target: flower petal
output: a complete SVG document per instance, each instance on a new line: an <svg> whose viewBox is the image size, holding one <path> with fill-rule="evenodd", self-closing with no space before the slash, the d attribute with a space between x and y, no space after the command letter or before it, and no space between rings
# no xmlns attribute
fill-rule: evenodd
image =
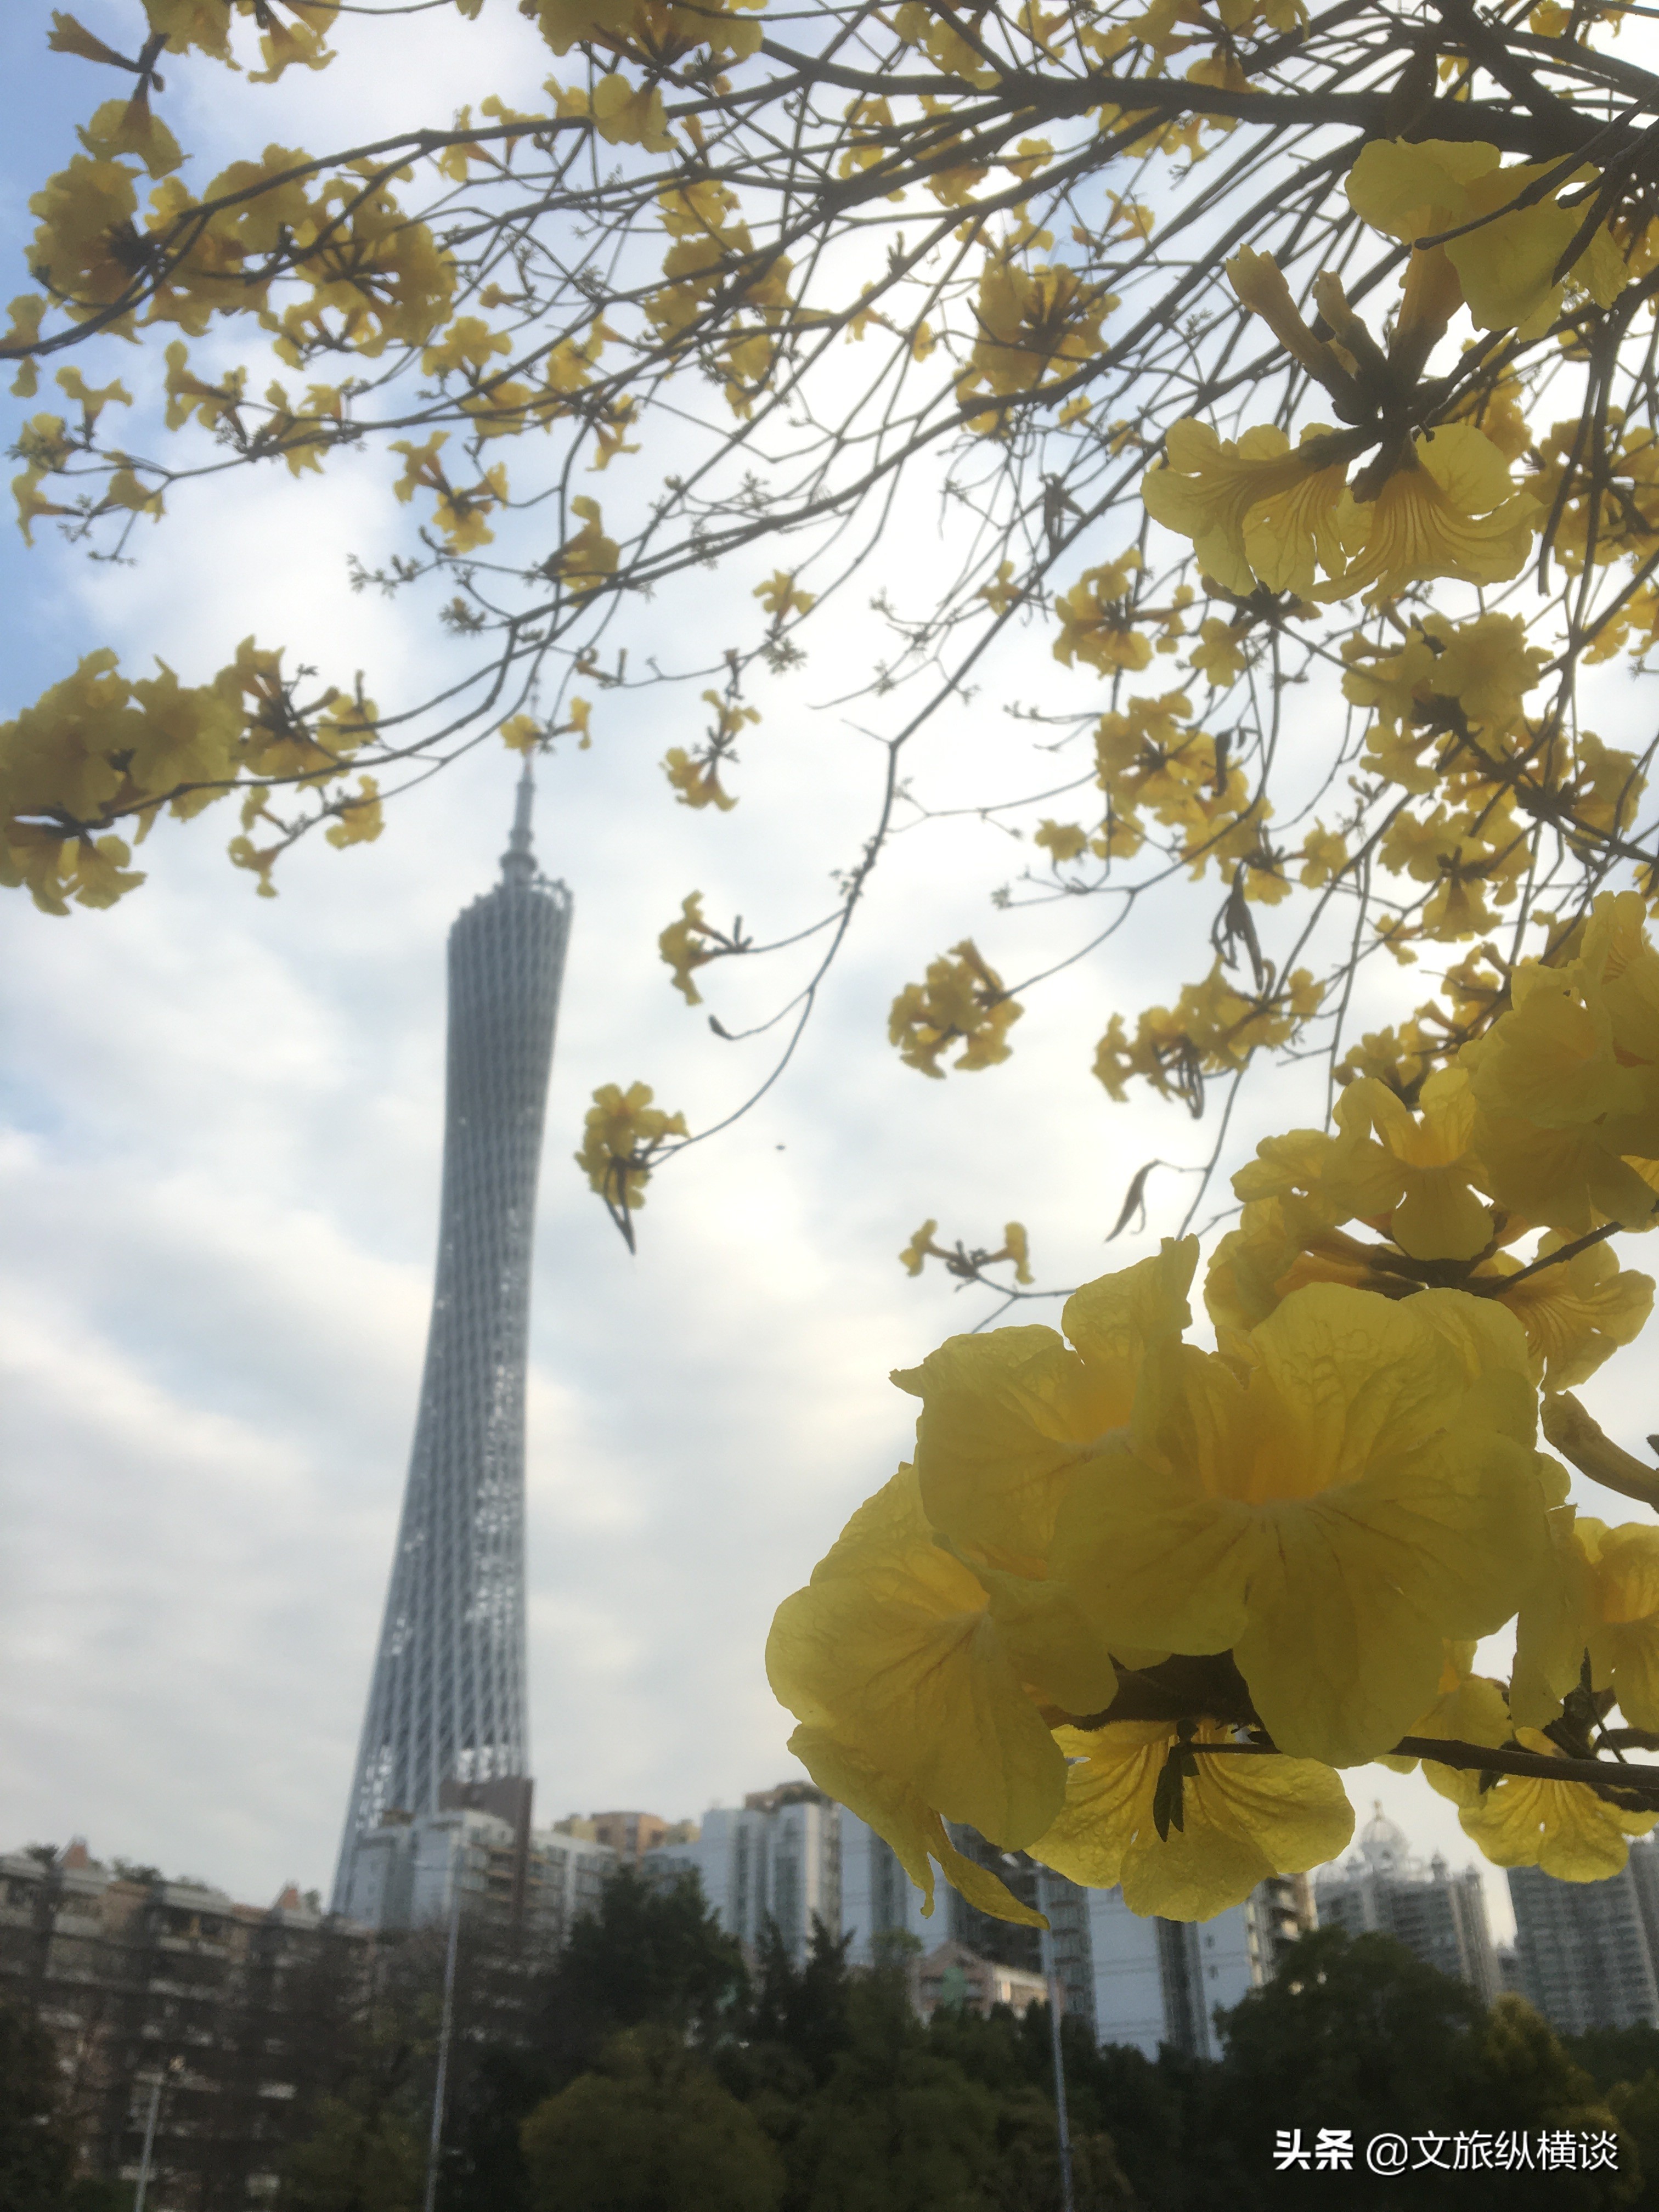
<svg viewBox="0 0 1659 2212"><path fill-rule="evenodd" d="M907 1466L858 1513L808 1584L781 1606L768 1641L767 1671L779 1700L808 1723L830 1729L882 1771L901 1778L931 1807L1007 1848L1018 1848L1044 1831L1064 1795L1064 1764L1004 1648L977 1578L935 1542L921 1511L914 1471Z"/></svg>
<svg viewBox="0 0 1659 2212"><path fill-rule="evenodd" d="M1050 1328L1027 1326L951 1338L914 1370L895 1372L894 1381L924 1401L917 1425L915 1463L928 1521L954 1543L1014 1571L1039 1571L1072 1468L1094 1437L1126 1419L1125 1394L1115 1370L1097 1375Z"/></svg>
<svg viewBox="0 0 1659 2212"><path fill-rule="evenodd" d="M853 1812L891 1846L915 1885L924 1892L923 1916L931 1917L935 1899L933 1861L936 1860L954 1887L981 1911L1006 1921L1036 1927L1046 1925L1043 1917L1018 1901L994 1874L957 1852L949 1839L939 1815L904 1784L881 1771L827 1731L803 1726L795 1730L787 1746L823 1790Z"/></svg>

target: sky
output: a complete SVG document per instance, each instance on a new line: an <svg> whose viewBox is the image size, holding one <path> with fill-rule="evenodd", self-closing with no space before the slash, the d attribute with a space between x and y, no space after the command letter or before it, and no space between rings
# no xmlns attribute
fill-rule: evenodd
<svg viewBox="0 0 1659 2212"><path fill-rule="evenodd" d="M270 902L225 860L228 816L160 827L140 855L149 880L113 910L49 919L15 892L0 902L0 1849L85 1835L94 1851L200 1875L252 1902L330 1881L378 1627L416 1407L435 1246L442 1127L445 933L458 911L495 879L517 764L495 741L398 801L378 843L290 855ZM678 808L655 763L702 727L697 688L598 697L592 750L562 750L539 770L537 851L576 902L541 1177L529 1391L528 1564L532 1728L539 1817L625 1806L690 1818L793 1771L761 1660L770 1614L908 1449L915 1407L886 1380L991 1304L896 1261L920 1220L987 1243L1024 1219L1041 1281L1070 1285L1147 1254L1178 1224L1191 1185L1157 1177L1145 1232L1103 1243L1132 1173L1148 1158L1196 1162L1211 1140L1176 1108L1112 1105L1087 1071L1100 1030L1203 969L1207 912L1180 910L1116 939L1033 996L1006 1066L932 1084L902 1066L884 1037L889 1000L933 956L971 932L1004 974L1026 973L1088 933L1066 914L994 911L987 893L1025 865L1003 833L972 817L932 823L897 840L791 1067L754 1112L657 1179L629 1254L571 1160L594 1086L642 1079L701 1127L729 1113L766 1071L761 1048L720 1044L704 1014L735 1029L780 1002L795 970L717 976L697 1012L674 994L654 939L689 891L768 939L817 920L872 817L880 756L844 707L843 633L831 627L801 672L767 690L727 817ZM139 673L155 655L200 682L251 632L396 707L461 665L426 601L351 594L347 554L374 566L408 543L380 457L337 458L322 483L246 473L194 489L113 568L41 532L32 553L7 526L2 717L106 643ZM503 0L468 30L447 12L360 40L374 66L291 78L264 97L202 64L179 69L161 111L215 167L248 131L320 146L537 84L547 58ZM16 256L30 226L24 205L113 76L43 49L48 9L29 0L0 17L0 55L16 122L0 153L0 251ZM937 726L917 769L940 805L1042 787L1054 768L999 710L1049 649L1037 630L1012 645L993 686ZM750 575L698 577L636 617L635 650L684 669L757 624L751 597ZM1473 1861L1451 1809L1417 1780L1374 1769L1349 1778L1359 1819L1380 1798L1422 1852ZM1231 1164L1267 1130L1320 1117L1323 1087L1295 1069L1273 1077L1238 1120ZM933 507L902 514L878 557L896 580L949 556ZM1646 1425L1630 1360L1585 1396L1632 1449ZM87 26L131 51L137 0L82 0ZM145 386L143 356L112 343L106 360ZM1494 1921L1508 1925L1502 1879L1487 1871Z"/></svg>

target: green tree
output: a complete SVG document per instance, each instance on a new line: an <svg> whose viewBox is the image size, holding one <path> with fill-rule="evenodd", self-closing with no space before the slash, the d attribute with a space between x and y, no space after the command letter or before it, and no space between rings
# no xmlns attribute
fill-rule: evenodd
<svg viewBox="0 0 1659 2212"><path fill-rule="evenodd" d="M521 2136L532 2207L544 2212L775 2212L785 2186L782 2164L762 2126L670 2028L654 2024L634 2028L611 2040L599 2065L539 2106L523 2124Z"/></svg>
<svg viewBox="0 0 1659 2212"><path fill-rule="evenodd" d="M1615 2117L1623 2139L1636 2148L1643 2186L1632 2203L1648 2212L1659 2206L1659 2072L1650 2071L1636 2078L1619 2078L1605 2089L1606 2102Z"/></svg>
<svg viewBox="0 0 1659 2212"><path fill-rule="evenodd" d="M836 1937L815 1917L805 1962L799 1970L794 1966L775 1922L768 1921L757 1949L757 1972L746 2025L748 2039L753 2044L779 2047L799 2058L815 2083L826 2081L839 2053L848 2046L852 2033L849 2007L851 1979L845 1960L852 1936Z"/></svg>
<svg viewBox="0 0 1659 2212"><path fill-rule="evenodd" d="M1649 2074L1659 2075L1659 2027L1644 2021L1620 2027L1600 2027L1561 2039L1571 2058L1588 2073L1597 2086L1605 2090L1617 2081L1638 2081Z"/></svg>
<svg viewBox="0 0 1659 2212"><path fill-rule="evenodd" d="M529 2188L520 2140L522 2124L558 2084L560 2075L545 2045L527 2037L471 2044L457 2051L447 2108L439 2212L528 2212Z"/></svg>
<svg viewBox="0 0 1659 2212"><path fill-rule="evenodd" d="M995 2155L988 2182L988 2198L997 2212L1063 2212L1064 2202L1055 2109L1052 2098L1036 2085L1006 2085L997 2100ZM1074 2120L1070 2140L1074 2212L1138 2212L1141 2201L1125 2176L1109 2133L1078 2125Z"/></svg>
<svg viewBox="0 0 1659 2212"><path fill-rule="evenodd" d="M1349 2128L1360 2145L1374 2134L1442 2135L1449 2146L1461 2130L1612 2130L1615 2121L1588 2074L1573 2062L1547 2024L1518 1998L1502 1998L1488 2014L1468 1990L1417 1960L1391 1938L1328 1929L1304 1936L1287 1954L1275 1979L1220 2016L1225 2051L1222 2063L1195 2076L1183 2204L1205 2202L1199 2190L1205 2171L1242 2205L1266 2207L1331 2187L1328 2173L1273 2171L1272 2150L1277 2130L1299 2128L1307 2144L1320 2127ZM1613 2207L1630 2203L1639 2184L1629 2148L1613 2173L1518 2172L1504 2178L1504 2199L1519 2206ZM1413 2205L1467 2203L1469 2174L1433 2169L1410 2173Z"/></svg>
<svg viewBox="0 0 1659 2212"><path fill-rule="evenodd" d="M550 2097L593 2069L620 2031L660 2027L714 2051L741 2021L748 1983L741 1950L720 1928L693 1877L659 1888L623 1867L605 1884L597 1913L576 1922L564 1950L553 1959L526 1956L474 1933L462 1946L440 2203L441 2212L523 2212L532 2195L520 2142L522 2124Z"/></svg>
<svg viewBox="0 0 1659 2212"><path fill-rule="evenodd" d="M808 2107L792 2152L792 2202L806 2212L984 2212L997 2150L997 2099L949 2058L933 2055L896 1974L878 1973L855 1978L847 1992L847 2040Z"/></svg>
<svg viewBox="0 0 1659 2212"><path fill-rule="evenodd" d="M424 2143L412 2114L387 2104L331 2096L323 2100L316 2116L315 2133L289 2154L280 2200L283 2212L417 2212L425 2183Z"/></svg>
<svg viewBox="0 0 1659 2212"><path fill-rule="evenodd" d="M294 2015L287 2024L301 2075L302 2132L283 2161L280 2212L403 2212L419 2204L424 2185L427 2136L442 1965L442 1941L421 1933L388 1947L376 1960L372 1984L359 1979L352 1947L326 1944L296 1978Z"/></svg>
<svg viewBox="0 0 1659 2212"><path fill-rule="evenodd" d="M0 2005L0 2203L9 2212L61 2212L74 2160L74 2148L62 2113L56 2050L48 2030L7 2005Z"/></svg>
<svg viewBox="0 0 1659 2212"><path fill-rule="evenodd" d="M592 2033L659 2022L708 2039L740 2010L747 1993L747 1976L739 1944L722 1931L696 1879L689 1875L661 1888L648 1885L625 1866L605 1882L597 1914L577 1920L559 1961L556 1978L559 1996Z"/></svg>
<svg viewBox="0 0 1659 2212"><path fill-rule="evenodd" d="M1007 2006L994 2006L987 2015L963 2007L936 2008L927 2025L927 2049L936 2057L947 2060L996 2099L996 2157L988 2185L993 2201L1008 2212L1044 2212L1062 2203L1048 2009L1039 2002L1017 2018ZM1139 2202L1123 2170L1099 2089L1099 2057L1091 2035L1079 2020L1062 2017L1062 2035L1073 2150L1073 2197L1079 2212L1106 2212Z"/></svg>
<svg viewBox="0 0 1659 2212"><path fill-rule="evenodd" d="M71 2182L64 2200L64 2212L132 2212L136 2194L136 2184L105 2177L81 2176Z"/></svg>

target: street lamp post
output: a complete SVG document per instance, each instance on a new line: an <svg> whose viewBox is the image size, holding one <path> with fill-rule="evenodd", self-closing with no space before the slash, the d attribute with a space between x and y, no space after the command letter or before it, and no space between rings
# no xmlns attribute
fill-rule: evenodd
<svg viewBox="0 0 1659 2212"><path fill-rule="evenodd" d="M182 2071L183 2059L176 2056L157 2074L152 2089L134 2202L134 2212L143 2212L151 2172L153 2150L162 2088L169 2074L176 2075Z"/></svg>
<svg viewBox="0 0 1659 2212"><path fill-rule="evenodd" d="M451 2039L465 1844L462 1836L453 1864L452 1906L447 1949L442 2007L422 2212L434 2212L439 2176L448 2057Z"/></svg>
<svg viewBox="0 0 1659 2212"><path fill-rule="evenodd" d="M1045 1923L1040 1933L1041 1957L1046 1987L1049 2021L1063 2212L1074 2212L1073 2181L1060 2022L1061 1993L1048 1905L1047 1871L1040 1863L1023 1861L1016 1853L1002 1853L1005 1863L1017 1868L1029 1863L1035 1877L1037 1908Z"/></svg>
<svg viewBox="0 0 1659 2212"><path fill-rule="evenodd" d="M1045 1925L1041 1931L1042 1961L1047 1987L1062 2196L1063 2212L1074 2212L1073 2169L1061 2033L1061 1990L1056 1964L1052 1925ZM1039 1863L1035 1866L1038 1909L1048 1921L1046 1869Z"/></svg>

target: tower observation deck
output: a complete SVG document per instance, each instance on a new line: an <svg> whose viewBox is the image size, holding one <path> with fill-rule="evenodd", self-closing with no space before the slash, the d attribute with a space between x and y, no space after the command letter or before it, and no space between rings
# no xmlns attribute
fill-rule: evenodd
<svg viewBox="0 0 1659 2212"><path fill-rule="evenodd" d="M531 844L532 780L526 760L499 883L461 912L449 933L446 1127L435 1290L404 1504L334 1888L333 1910L364 1917L352 1878L365 1841L394 1814L417 1820L459 1802L499 1807L528 1797L524 1538L525 1392L534 1211L556 1016L571 915L570 893L539 873Z"/></svg>

